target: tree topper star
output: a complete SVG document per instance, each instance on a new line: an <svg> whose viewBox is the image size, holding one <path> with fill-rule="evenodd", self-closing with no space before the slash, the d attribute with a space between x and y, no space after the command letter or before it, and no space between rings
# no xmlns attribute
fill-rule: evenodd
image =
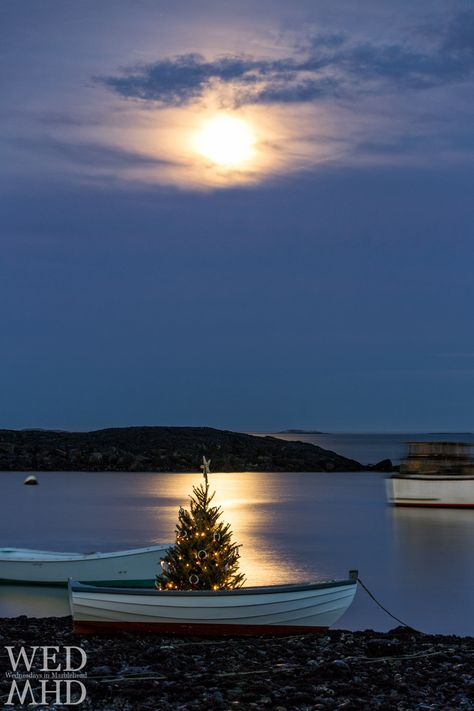
<svg viewBox="0 0 474 711"><path fill-rule="evenodd" d="M208 475L210 472L210 462L212 461L205 458L207 457L203 456L203 463L200 467L203 473L203 476L207 486L208 482Z"/></svg>

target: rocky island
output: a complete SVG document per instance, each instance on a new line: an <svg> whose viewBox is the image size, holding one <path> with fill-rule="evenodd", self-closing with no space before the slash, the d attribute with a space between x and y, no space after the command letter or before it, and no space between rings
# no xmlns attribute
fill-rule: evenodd
<svg viewBox="0 0 474 711"><path fill-rule="evenodd" d="M290 472L305 471L314 472L361 471L367 468L358 462L312 444L295 441L286 441L270 436L258 436L204 427L127 427L105 429L88 432L73 432L50 430L0 430L0 471L13 471L195 471L204 455L212 459L212 466L215 471L285 471Z"/></svg>

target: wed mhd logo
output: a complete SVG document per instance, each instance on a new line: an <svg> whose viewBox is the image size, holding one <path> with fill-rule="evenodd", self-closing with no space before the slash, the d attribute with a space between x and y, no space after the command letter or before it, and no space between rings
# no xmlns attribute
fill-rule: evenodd
<svg viewBox="0 0 474 711"><path fill-rule="evenodd" d="M37 706L47 706L53 703L57 704L78 705L86 699L86 687L82 680L88 677L84 670L87 662L87 655L82 648L74 646L37 646L23 647L5 646L10 664L10 669L5 672L5 677L11 680L10 688L5 707L21 704L31 708Z"/></svg>

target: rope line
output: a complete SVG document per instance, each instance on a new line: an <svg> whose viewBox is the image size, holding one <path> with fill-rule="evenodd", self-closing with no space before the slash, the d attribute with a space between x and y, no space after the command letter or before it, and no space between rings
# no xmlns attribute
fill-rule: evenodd
<svg viewBox="0 0 474 711"><path fill-rule="evenodd" d="M404 627L417 633L424 634L424 633L410 625L406 623L396 616L391 613L387 608L382 605L359 577L357 577L357 581L366 592L373 601L387 614L396 621L400 623Z"/></svg>

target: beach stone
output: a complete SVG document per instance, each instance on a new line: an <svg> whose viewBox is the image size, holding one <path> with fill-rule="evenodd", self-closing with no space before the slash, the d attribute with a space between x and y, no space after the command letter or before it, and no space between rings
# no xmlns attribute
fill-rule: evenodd
<svg viewBox="0 0 474 711"><path fill-rule="evenodd" d="M254 702L258 700L259 698L259 694L254 692L249 691L245 691L247 692L241 694L239 700L241 701L250 702Z"/></svg>
<svg viewBox="0 0 474 711"><path fill-rule="evenodd" d="M0 620L0 635L3 645L18 645L28 634L28 644L41 645L46 638L53 644L59 644L59 639L87 649L88 658L86 686L88 695L80 711L227 711L231 709L265 711L330 711L344 708L355 711L474 711L474 673L472 669L473 638L407 634L396 635L370 631L350 632L332 630L323 638L317 635L296 639L266 637L209 641L178 637L173 640L155 635L116 634L85 637L71 636L71 618L29 619L24 617ZM383 651L382 656L396 657L400 650L409 648L412 658L379 659L375 656L367 664L368 650L371 646ZM93 680L93 676L111 678L132 672L149 674L150 678L124 679L118 683ZM8 695L9 681L0 676L0 698ZM154 660L149 672L147 662Z"/></svg>
<svg viewBox="0 0 474 711"><path fill-rule="evenodd" d="M243 692L243 688L240 686L233 686L232 688L228 688L226 691L227 696L232 699L238 699L241 695Z"/></svg>
<svg viewBox="0 0 474 711"><path fill-rule="evenodd" d="M376 657L381 656L391 656L400 653L400 644L399 640L393 639L393 640L381 638L376 638L368 641L366 650L368 656Z"/></svg>
<svg viewBox="0 0 474 711"><path fill-rule="evenodd" d="M349 673L351 672L351 669L348 663L342 660L334 660L331 664L332 668L338 672Z"/></svg>
<svg viewBox="0 0 474 711"><path fill-rule="evenodd" d="M222 693L218 690L217 690L212 693L212 694L210 698L213 704L218 705L220 706L224 704L224 697Z"/></svg>

